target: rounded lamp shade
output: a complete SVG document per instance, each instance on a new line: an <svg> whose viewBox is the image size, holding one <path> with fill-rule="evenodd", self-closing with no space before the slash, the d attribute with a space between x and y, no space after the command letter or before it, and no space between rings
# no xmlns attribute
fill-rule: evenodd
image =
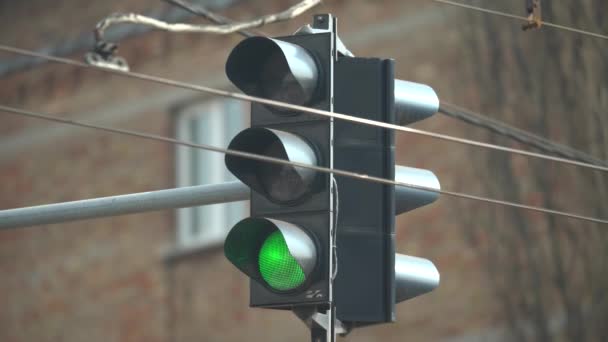
<svg viewBox="0 0 608 342"><path fill-rule="evenodd" d="M310 169L296 166L249 159L227 154L224 159L227 167L236 177L253 190L275 203L285 203L297 201L310 192L317 173ZM262 155L274 158L313 166L317 166L317 158L313 149L305 140L294 134L277 130L264 128L249 128L239 133L231 142L228 147L229 149Z"/></svg>
<svg viewBox="0 0 608 342"><path fill-rule="evenodd" d="M309 279L317 264L317 248L311 237L302 228L291 223L262 217L244 219L236 224L229 233L225 241L224 250L227 259L248 276L269 289L276 292L290 292L302 287Z"/></svg>
<svg viewBox="0 0 608 342"><path fill-rule="evenodd" d="M303 105L310 102L314 97L318 87L318 68L312 56L303 48L297 45L275 39L263 37L251 37L240 42L232 51L228 58L226 65L226 75L234 84L246 94L299 105Z"/></svg>

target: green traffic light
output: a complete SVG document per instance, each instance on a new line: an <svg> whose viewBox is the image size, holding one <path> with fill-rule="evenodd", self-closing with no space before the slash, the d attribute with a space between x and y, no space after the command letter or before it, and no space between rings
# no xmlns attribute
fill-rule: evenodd
<svg viewBox="0 0 608 342"><path fill-rule="evenodd" d="M303 284L305 280L305 275L302 268L290 253L284 238L280 231L275 231L267 237L262 246L259 253L259 258L258 262L260 273L268 285L275 290L284 291L295 289Z"/></svg>

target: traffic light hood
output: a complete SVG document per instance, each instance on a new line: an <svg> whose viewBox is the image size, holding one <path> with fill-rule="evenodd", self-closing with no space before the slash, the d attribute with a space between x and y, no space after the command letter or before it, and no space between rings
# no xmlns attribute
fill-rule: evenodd
<svg viewBox="0 0 608 342"><path fill-rule="evenodd" d="M439 100L437 95L433 89L427 85L401 80L395 80L394 90L395 94L395 115L396 123L404 126L427 118L435 114L439 108Z"/></svg>
<svg viewBox="0 0 608 342"><path fill-rule="evenodd" d="M241 42L231 51L226 64L226 73L231 82L246 94L299 105L309 104L315 95L318 83L318 68L313 58L303 47L276 39L261 37L250 37Z"/></svg>
<svg viewBox="0 0 608 342"><path fill-rule="evenodd" d="M395 295L396 303L398 303L412 298L432 291L440 284L440 275L436 267L430 260L401 254L395 254Z"/></svg>
<svg viewBox="0 0 608 342"><path fill-rule="evenodd" d="M235 225L229 233L225 241L224 249L227 259L248 276L265 286L277 291L288 291L298 288L309 278L317 263L317 253L316 246L311 238L302 228L287 222L266 218L246 218Z"/></svg>
<svg viewBox="0 0 608 342"><path fill-rule="evenodd" d="M398 215L435 202L439 198L439 193L402 186L395 186L395 213ZM425 187L437 190L441 189L439 181L434 173L428 170L395 165L395 181Z"/></svg>
<svg viewBox="0 0 608 342"><path fill-rule="evenodd" d="M253 190L274 202L283 203L294 201L299 199L309 191L317 173L312 170L291 165L277 164L234 156L226 154L225 163L228 169L239 179ZM239 133L231 142L227 148L310 165L317 165L317 156L311 147L305 140L294 134L267 128L249 128Z"/></svg>

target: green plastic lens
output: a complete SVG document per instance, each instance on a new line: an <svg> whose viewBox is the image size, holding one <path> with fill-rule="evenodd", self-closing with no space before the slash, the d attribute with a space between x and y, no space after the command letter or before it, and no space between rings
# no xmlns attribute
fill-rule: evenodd
<svg viewBox="0 0 608 342"><path fill-rule="evenodd" d="M304 283L305 279L305 275L301 267L290 253L284 238L280 231L275 231L267 237L262 246L259 253L259 269L262 277L270 287L276 290L285 291L295 289Z"/></svg>

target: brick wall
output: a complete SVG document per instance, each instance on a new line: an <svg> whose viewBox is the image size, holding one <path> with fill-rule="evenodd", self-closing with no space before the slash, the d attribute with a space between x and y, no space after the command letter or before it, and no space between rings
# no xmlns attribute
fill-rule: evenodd
<svg viewBox="0 0 608 342"><path fill-rule="evenodd" d="M0 311L0 339L4 341L278 341L307 339L307 329L290 313L248 308L248 287L246 279L226 261L219 247L177 258L168 258L175 246L174 212L165 211L0 232L0 293L4 293ZM0 209L173 187L173 146L12 116L2 113L0 117ZM354 331L346 340L355 341L447 340L483 334L492 340L498 338L493 329L502 326L500 311L477 255L470 249L456 216L472 214L459 212L454 199L445 197L431 206L397 218L397 251L434 260L442 275L442 283L435 292L397 306L397 323ZM474 88L463 86L473 79L463 61L467 56L452 25L461 19L457 11L433 6L424 1L385 1L380 7L375 0L330 1L318 11L331 11L340 18L340 36L357 55L396 58L399 78L432 84L442 97L466 105L476 99ZM172 136L171 107L202 95L72 67L47 64L0 79L0 103L113 126ZM227 86L222 67L231 48L240 38L236 36L174 35L156 32L121 43L121 52L137 71L205 85ZM110 0L88 8L74 7L77 1L63 0L59 11L43 11L46 2L33 3L34 10L20 9L13 20L16 24L12 31L1 33L3 40L19 46L19 31L28 38L21 46L36 47L46 41L38 24L25 25L28 13L37 13L55 42L65 34L90 30L96 20L124 5ZM400 133L397 140L398 164L433 169L445 189L462 191L472 189L462 181L475 176L472 166L465 163L473 149ZM283 8L289 1L253 1L228 9L227 14L236 18ZM438 116L416 126L462 136L466 126L447 118ZM287 35L311 18L307 16L263 29L272 34ZM152 7L147 1L132 1L133 9Z"/></svg>

